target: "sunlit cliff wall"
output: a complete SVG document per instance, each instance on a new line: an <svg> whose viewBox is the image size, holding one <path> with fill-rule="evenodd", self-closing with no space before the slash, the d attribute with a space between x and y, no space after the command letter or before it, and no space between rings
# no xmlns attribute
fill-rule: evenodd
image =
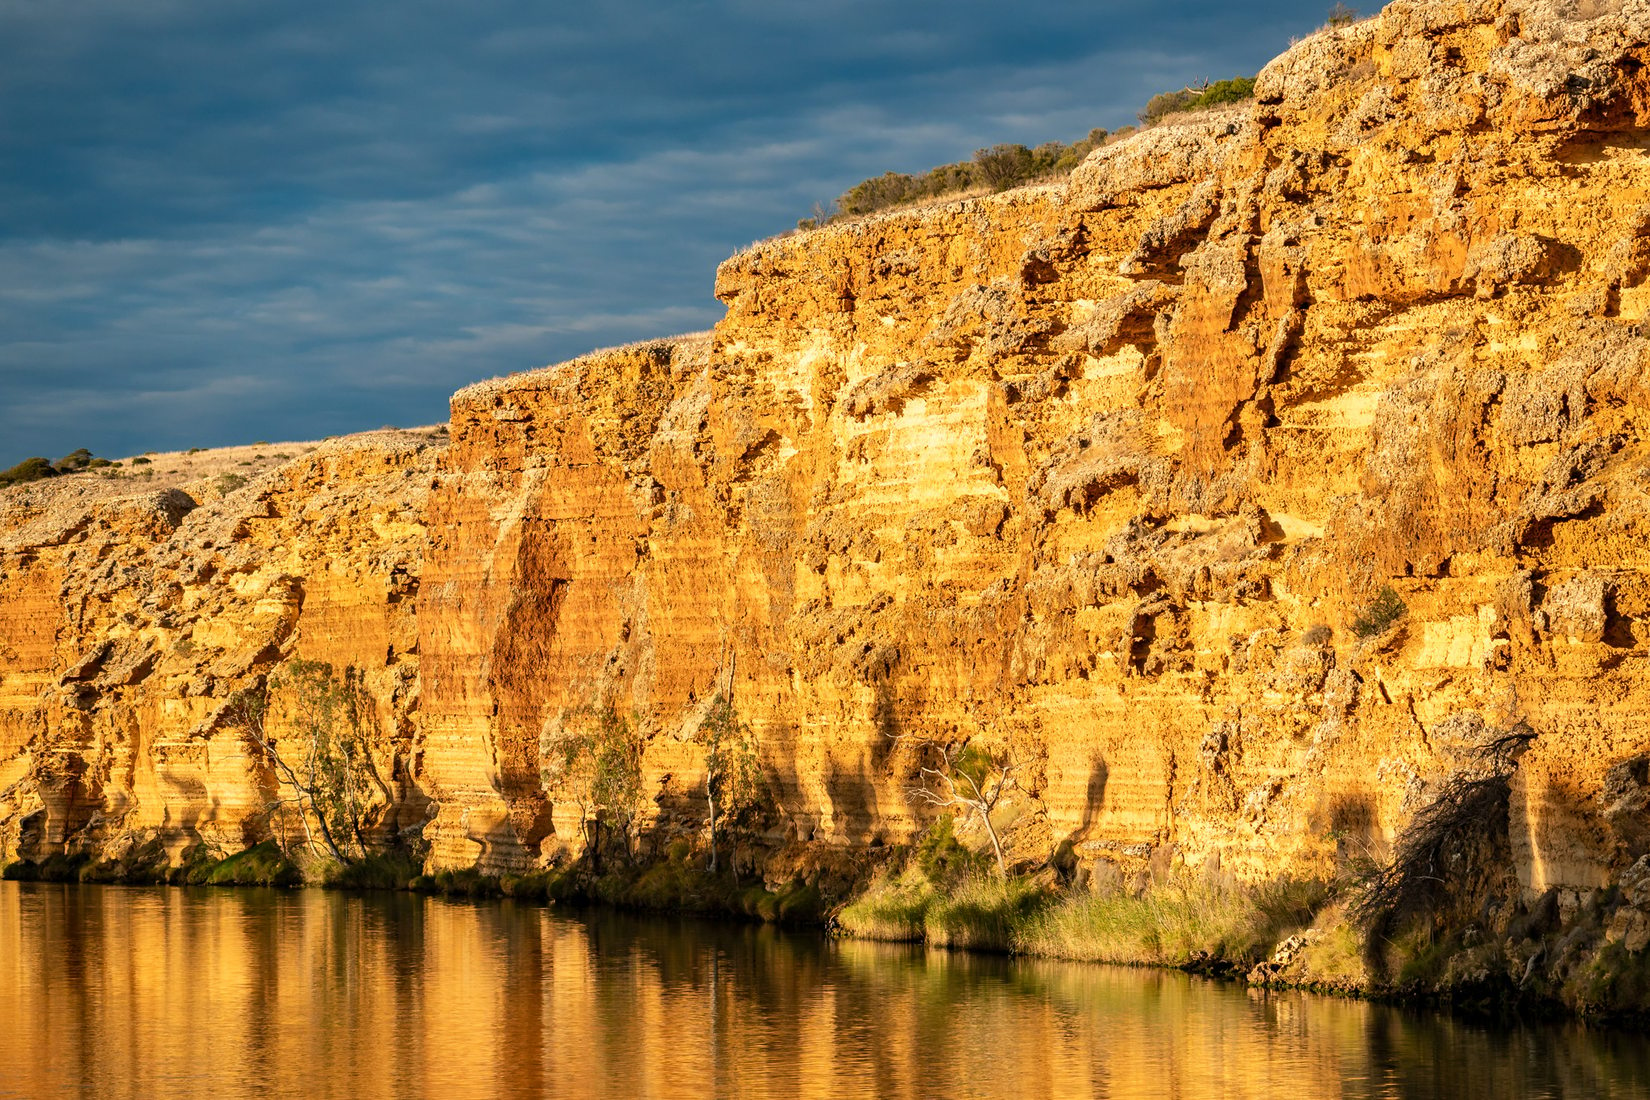
<svg viewBox="0 0 1650 1100"><path fill-rule="evenodd" d="M414 723L419 687L415 605L425 545L424 504L440 447L410 434L374 433L321 447L224 495L214 481L149 490L87 474L19 487L0 494L0 858L37 857L66 849L118 856L135 844L158 837L175 857L199 842L228 853L262 840L280 827L278 778L230 709L237 692L267 689L277 669L299 660L361 670L368 700L360 726L383 790L377 795L384 834L421 824L428 805L412 781L417 767ZM291 735L293 700L272 690L265 736Z"/></svg>
<svg viewBox="0 0 1650 1100"><path fill-rule="evenodd" d="M1427 0L1303 41L1261 73L1254 105L1162 126L1094 153L1067 182L865 219L760 244L721 265L715 287L728 312L710 335L610 351L455 394L449 450L363 454L359 474L313 463L270 490L271 516L171 551L192 522L158 499L61 536L9 519L0 601L0 784L15 845L59 843L88 819L130 805L129 827L247 828L248 764L208 731L222 693L200 693L174 642L191 630L224 654L256 650L269 667L299 652L372 670L399 829L422 823L431 867L523 868L579 845L578 810L546 778L546 747L571 713L608 706L644 741L644 828L656 839L703 832L703 752L691 737L719 692L751 727L782 811L741 857L780 876L905 840L930 819L910 793L923 745L973 739L1018 762L1021 787L1006 815L1013 854L1038 862L1066 841L1083 868L1104 878L1187 864L1257 876L1375 856L1448 779L1484 768L1498 737L1529 745L1512 774L1513 859L1523 885L1574 901L1645 851L1646 774L1625 764L1650 748L1646 308L1650 300L1650 3ZM1408 608L1391 629L1361 638L1352 625L1389 585ZM137 646L158 656L139 680L124 671ZM118 562L141 551L157 570L121 575ZM101 665L75 665L110 641Z"/></svg>
<svg viewBox="0 0 1650 1100"><path fill-rule="evenodd" d="M869 219L764 243L724 263L716 287L729 312L709 340L632 350L472 388L455 396L450 471L431 503L432 551L420 618L436 862L521 864L570 834L540 781L542 732L569 708L606 704L634 713L660 806L681 805L698 778L691 733L711 694L729 692L784 793L786 839L857 847L905 837L924 820L910 803L911 746L976 737L1023 762L1017 843L1038 858L1066 839L1093 865L1133 872L1177 858L1257 874L1379 852L1406 817L1508 730L1536 734L1514 777L1514 846L1528 886L1598 886L1634 851L1604 792L1606 771L1650 747L1645 570L1645 283L1650 256L1650 6L1513 3L1395 3L1380 18L1312 37L1264 70L1253 107L1160 128L1095 153L1067 183ZM1388 584L1409 607L1398 627L1364 640L1350 626Z"/></svg>

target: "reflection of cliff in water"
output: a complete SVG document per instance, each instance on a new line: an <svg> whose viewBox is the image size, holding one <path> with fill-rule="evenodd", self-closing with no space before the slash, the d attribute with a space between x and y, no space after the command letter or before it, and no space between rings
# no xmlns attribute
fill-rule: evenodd
<svg viewBox="0 0 1650 1100"><path fill-rule="evenodd" d="M570 915L529 905L437 901L417 896L65 887L0 884L0 959L0 1095L228 1097L235 1089L293 1095L841 1096L1461 1096L1650 1096L1650 1050L1635 1035L1575 1027L1488 1028L1438 1016L1298 994L1259 994L1174 974L948 954L689 921Z"/></svg>

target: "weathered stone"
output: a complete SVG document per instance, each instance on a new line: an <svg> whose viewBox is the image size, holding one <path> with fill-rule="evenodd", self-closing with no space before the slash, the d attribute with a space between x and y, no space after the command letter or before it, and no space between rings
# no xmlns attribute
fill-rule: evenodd
<svg viewBox="0 0 1650 1100"><path fill-rule="evenodd" d="M1650 177L1641 149L1650 112L1650 5L1509 0L1399 0L1376 19L1310 37L1261 73L1256 104L1166 124L1096 152L1066 182L872 217L758 244L720 265L715 286L727 315L708 336L638 345L467 388L453 397L450 449L405 440L337 443L233 492L93 494L75 477L0 492L0 857L149 830L174 842L241 843L267 829L268 777L224 718L234 694L306 659L364 670L377 719L386 829L423 831L431 867L524 868L579 847L585 808L555 782L545 751L560 723L608 707L642 745L641 832L654 841L703 835L704 748L693 735L719 692L753 731L780 813L741 840L745 864L838 882L868 867L861 852L917 835L932 813L911 795L914 746L970 739L1027 765L1013 808L1012 858L1042 860L1066 840L1091 873L1131 884L1178 864L1208 863L1241 877L1323 873L1390 842L1428 792L1483 753L1485 731L1531 730L1511 788L1511 849L1520 885L1573 911L1637 852L1633 799L1610 770L1647 752L1650 581L1643 217ZM1351 627L1389 585L1407 610L1370 644Z"/></svg>

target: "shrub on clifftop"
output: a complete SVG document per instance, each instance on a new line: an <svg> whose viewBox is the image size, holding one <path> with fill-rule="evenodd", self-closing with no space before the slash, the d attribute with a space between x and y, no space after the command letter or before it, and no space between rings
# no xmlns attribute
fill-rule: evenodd
<svg viewBox="0 0 1650 1100"><path fill-rule="evenodd" d="M58 475L58 471L54 469L49 461L43 457L36 456L29 458L6 470L0 472L0 487L30 482Z"/></svg>
<svg viewBox="0 0 1650 1100"><path fill-rule="evenodd" d="M1032 148L1016 143L1001 143L977 150L972 160L941 165L919 175L891 172L861 181L843 193L828 208L816 203L813 216L799 220L798 229L814 229L836 221L979 189L1002 191L1040 179L1055 178L1069 173L1093 150L1134 132L1130 126L1111 134L1103 128L1092 129L1087 136L1069 145L1054 140ZM1236 103L1252 98L1256 78L1236 77L1152 96L1138 117L1145 126L1155 125L1170 115Z"/></svg>
<svg viewBox="0 0 1650 1100"><path fill-rule="evenodd" d="M1149 126L1157 124L1169 115L1240 102L1253 97L1255 77L1235 77L1231 79L1203 84L1153 96L1138 116L1142 124Z"/></svg>
<svg viewBox="0 0 1650 1100"><path fill-rule="evenodd" d="M1069 173L1089 152L1103 144L1113 135L1098 127L1070 145L1056 141L1046 142L1033 149L1021 144L1005 143L977 150L972 160L941 165L919 175L891 172L862 181L839 196L828 210L816 204L814 216L800 220L797 227L808 230L839 220L983 188L1001 191L1035 179Z"/></svg>
<svg viewBox="0 0 1650 1100"><path fill-rule="evenodd" d="M65 474L77 473L90 469L99 469L113 465L109 460L94 457L88 448L79 448L53 463L42 456L30 457L8 469L0 471L0 488L21 484Z"/></svg>

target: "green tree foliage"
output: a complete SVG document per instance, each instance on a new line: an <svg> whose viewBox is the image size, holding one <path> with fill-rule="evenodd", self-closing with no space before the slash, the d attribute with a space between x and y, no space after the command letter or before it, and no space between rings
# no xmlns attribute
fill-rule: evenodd
<svg viewBox="0 0 1650 1100"><path fill-rule="evenodd" d="M836 200L836 209L845 215L854 216L915 201L923 197L922 181L908 174L889 172L881 176L865 180L851 188Z"/></svg>
<svg viewBox="0 0 1650 1100"><path fill-rule="evenodd" d="M767 807L768 794L751 728L740 720L730 701L719 692L694 737L705 749L705 790L707 799L711 850L709 868L714 873L717 869L717 830L748 824Z"/></svg>
<svg viewBox="0 0 1650 1100"><path fill-rule="evenodd" d="M985 872L985 862L980 854L972 851L958 841L955 835L955 815L945 814L937 819L921 836L914 852L918 868L928 882L938 885L952 885Z"/></svg>
<svg viewBox="0 0 1650 1100"><path fill-rule="evenodd" d="M0 472L0 487L26 483L45 478L56 476L58 472L46 458L37 456L29 458L6 470Z"/></svg>
<svg viewBox="0 0 1650 1100"><path fill-rule="evenodd" d="M920 175L891 172L859 182L839 196L828 209L816 204L813 216L799 220L798 229L814 229L844 218L852 218L978 188L999 192L1035 180L1069 174L1092 150L1133 131L1129 127L1112 134L1098 127L1075 143L1046 142L1033 148L1013 143L1002 143L978 150L972 160L942 165ZM1236 77L1153 96L1139 115L1142 125L1150 126L1173 114L1204 109L1252 99L1255 77ZM1331 25L1339 26L1355 17L1355 11L1339 4L1330 14Z"/></svg>
<svg viewBox="0 0 1650 1100"><path fill-rule="evenodd" d="M372 701L359 670L351 665L338 677L329 663L297 660L271 679L265 689L239 691L231 700L228 711L230 722L242 730L269 768L270 816L275 819L283 807L294 807L310 853L318 855L317 838L334 860L347 865L368 855L368 837L390 800L389 791L378 774L369 750L369 734L376 725ZM289 728L277 736L268 723L271 696L288 703ZM290 853L293 847L283 835L280 839L282 850Z"/></svg>
<svg viewBox="0 0 1650 1100"><path fill-rule="evenodd" d="M1338 2L1329 9L1327 20L1327 27L1336 28L1348 26L1357 20L1358 11L1342 2Z"/></svg>
<svg viewBox="0 0 1650 1100"><path fill-rule="evenodd" d="M1006 190L1025 182L1032 174L1034 162L1031 150L1024 145L1004 143L977 150L974 155L975 176L979 183L995 192Z"/></svg>
<svg viewBox="0 0 1650 1100"><path fill-rule="evenodd" d="M0 471L0 488L21 484L65 474L77 473L91 469L100 469L113 465L109 460L95 457L88 448L78 448L54 463L41 456L30 457L8 469Z"/></svg>
<svg viewBox="0 0 1650 1100"><path fill-rule="evenodd" d="M1051 141L1030 149L1022 145L1003 144L977 151L973 160L940 165L920 175L890 172L862 181L839 196L829 209L817 206L812 217L800 220L799 228L812 229L843 218L856 217L891 208L918 203L979 188L1002 190L1032 179L1069 173L1088 153L1106 142L1109 132L1098 128L1071 145Z"/></svg>
<svg viewBox="0 0 1650 1100"><path fill-rule="evenodd" d="M959 811L965 816L977 817L988 835L1000 877L1007 879L1007 864L1000 836L991 815L1008 792L1018 787L1019 762L1007 754L993 754L973 745L947 745L931 744L926 747L933 757L933 766L920 766L921 785L908 790L912 796L935 807Z"/></svg>
<svg viewBox="0 0 1650 1100"><path fill-rule="evenodd" d="M1389 585L1383 587L1368 608L1356 618L1352 626L1353 632L1360 638L1374 637L1384 633L1408 612L1407 606L1396 591Z"/></svg>
<svg viewBox="0 0 1650 1100"><path fill-rule="evenodd" d="M1240 102L1253 97L1255 82L1254 77L1235 77L1231 79L1203 84L1153 96L1138 116L1142 124L1148 126L1155 125L1169 115Z"/></svg>
<svg viewBox="0 0 1650 1100"><path fill-rule="evenodd" d="M93 456L88 448L79 448L57 461L54 465L59 473L73 472L85 469L90 465Z"/></svg>
<svg viewBox="0 0 1650 1100"><path fill-rule="evenodd" d="M598 861L605 834L618 834L629 853L632 830L642 802L642 746L629 720L610 703L601 707L582 707L563 713L558 730L541 745L541 775L547 790L567 796L580 808L586 848Z"/></svg>

